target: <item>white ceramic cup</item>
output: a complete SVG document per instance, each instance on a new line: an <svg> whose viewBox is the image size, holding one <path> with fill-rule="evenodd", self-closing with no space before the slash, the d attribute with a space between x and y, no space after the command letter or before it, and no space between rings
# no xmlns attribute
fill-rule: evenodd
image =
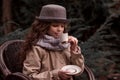
<svg viewBox="0 0 120 80"><path fill-rule="evenodd" d="M68 33L63 33L60 37L61 44L62 43L67 43L68 41Z"/></svg>

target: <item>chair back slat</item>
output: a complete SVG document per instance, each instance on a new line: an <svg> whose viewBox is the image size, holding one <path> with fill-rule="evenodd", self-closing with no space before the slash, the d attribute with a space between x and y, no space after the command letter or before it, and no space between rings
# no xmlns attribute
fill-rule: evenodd
<svg viewBox="0 0 120 80"><path fill-rule="evenodd" d="M3 54L5 63L11 72L14 72L19 71L17 72L21 71L20 68L21 65L18 64L19 59L18 61L19 57L19 55L18 55L20 48L22 44L22 42L15 42L10 44L5 48L4 52L4 56Z"/></svg>
<svg viewBox="0 0 120 80"><path fill-rule="evenodd" d="M19 55L18 54L22 45L24 41L22 40L11 40L13 41L9 41L5 42L2 46L1 44L1 48L0 49L1 49L0 56L3 57L2 60L3 58L2 62L0 62L2 65L2 66L6 67L7 70L8 69L11 73L16 72L21 72L22 70L22 65L18 64L19 62ZM6 68L2 68L4 69Z"/></svg>

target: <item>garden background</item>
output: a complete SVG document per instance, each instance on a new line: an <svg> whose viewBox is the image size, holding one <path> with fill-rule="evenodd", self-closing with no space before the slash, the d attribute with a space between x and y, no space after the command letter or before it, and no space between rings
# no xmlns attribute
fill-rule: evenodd
<svg viewBox="0 0 120 80"><path fill-rule="evenodd" d="M82 48L82 52L85 58L85 63L91 68L95 75L96 79L97 80L114 80L115 76L117 78L115 80L120 80L120 0L0 0L0 45L6 41L10 40L19 39L24 39L24 37L27 33L31 24L34 20L36 15L37 16L38 16L42 6L46 4L58 4L63 6L66 7L67 11L67 16L70 22L69 29L69 34L74 36L78 38L79 42L79 46ZM0 80L2 80L2 74L0 71ZM79 78L75 79L78 80ZM110 78L112 79L107 79Z"/></svg>

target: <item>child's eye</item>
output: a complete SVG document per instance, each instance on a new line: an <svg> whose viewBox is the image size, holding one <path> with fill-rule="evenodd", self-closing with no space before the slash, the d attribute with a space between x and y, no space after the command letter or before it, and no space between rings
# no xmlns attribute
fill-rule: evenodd
<svg viewBox="0 0 120 80"><path fill-rule="evenodd" d="M54 27L58 27L60 25L51 25Z"/></svg>
<svg viewBox="0 0 120 80"><path fill-rule="evenodd" d="M62 25L60 26L63 28L66 26Z"/></svg>

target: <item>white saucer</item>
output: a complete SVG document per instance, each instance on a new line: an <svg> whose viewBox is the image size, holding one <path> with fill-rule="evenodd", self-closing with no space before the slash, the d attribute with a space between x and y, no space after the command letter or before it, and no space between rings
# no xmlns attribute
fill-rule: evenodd
<svg viewBox="0 0 120 80"><path fill-rule="evenodd" d="M65 71L69 72L67 74L71 75L75 75L81 72L81 68L79 66L73 65L67 65L65 66L60 70Z"/></svg>

